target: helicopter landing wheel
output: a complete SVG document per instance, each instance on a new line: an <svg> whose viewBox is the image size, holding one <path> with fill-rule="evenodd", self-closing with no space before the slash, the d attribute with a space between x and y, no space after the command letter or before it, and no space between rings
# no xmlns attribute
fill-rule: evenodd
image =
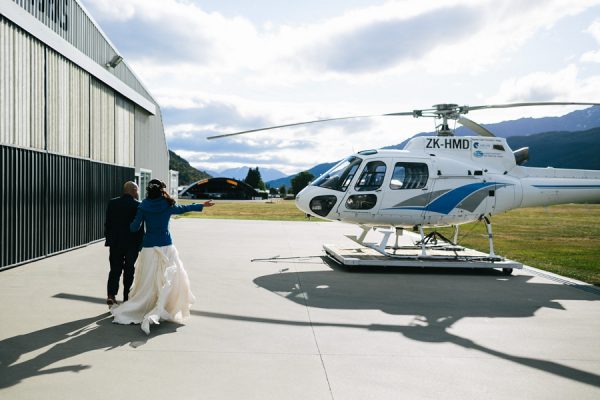
<svg viewBox="0 0 600 400"><path fill-rule="evenodd" d="M504 275L508 276L512 275L513 269L511 268L503 268L502 271Z"/></svg>

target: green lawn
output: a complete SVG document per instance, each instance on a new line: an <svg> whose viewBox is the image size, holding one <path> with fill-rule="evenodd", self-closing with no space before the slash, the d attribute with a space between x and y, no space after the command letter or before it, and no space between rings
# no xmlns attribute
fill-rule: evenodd
<svg viewBox="0 0 600 400"><path fill-rule="evenodd" d="M273 201L236 201L232 202L224 201L217 201L215 207L206 208L200 213L189 213L185 215L187 217L221 219L271 220L292 221L323 221L322 219L312 218L307 218L306 215L297 209L293 200L274 199ZM189 204L195 201L179 200L179 204Z"/></svg>
<svg viewBox="0 0 600 400"><path fill-rule="evenodd" d="M492 217L494 240L495 253L537 268L543 269L600 286L600 205L570 205L518 209ZM485 226L482 222L460 225L459 242L464 246L487 252L489 248ZM452 229L439 229L443 234L452 235Z"/></svg>
<svg viewBox="0 0 600 400"><path fill-rule="evenodd" d="M600 203L591 205L566 205L537 208L519 209L492 217L495 249L496 254L539 268L600 286ZM293 201L277 200L273 202L218 202L215 207L207 208L201 213L188 213L186 217L222 219L281 220L290 221L309 221L303 213L296 208ZM486 252L489 250L485 225L480 222L460 225L459 244ZM446 237L452 237L452 228L439 229ZM310 221L322 221L311 217ZM190 201L179 201L184 204Z"/></svg>

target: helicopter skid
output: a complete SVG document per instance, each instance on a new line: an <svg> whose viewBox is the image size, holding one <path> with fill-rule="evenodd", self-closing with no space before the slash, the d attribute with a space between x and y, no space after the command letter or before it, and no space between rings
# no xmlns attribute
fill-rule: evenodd
<svg viewBox="0 0 600 400"><path fill-rule="evenodd" d="M432 246L427 249L427 255L423 256L420 247L411 246L394 248L388 248L383 252L373 247L365 246L351 248L324 244L323 248L328 256L338 263L345 266L376 266L434 268L500 268L506 273L510 273L514 269L522 269L523 265L514 261L499 257L491 257L487 254L469 248L457 247Z"/></svg>

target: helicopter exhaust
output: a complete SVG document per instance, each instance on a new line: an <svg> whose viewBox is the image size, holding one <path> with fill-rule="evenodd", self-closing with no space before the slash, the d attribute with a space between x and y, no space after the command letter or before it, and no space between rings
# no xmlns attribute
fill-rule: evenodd
<svg viewBox="0 0 600 400"><path fill-rule="evenodd" d="M529 157L529 149L528 147L524 147L514 151L513 152L515 159L517 165L523 165L528 161Z"/></svg>

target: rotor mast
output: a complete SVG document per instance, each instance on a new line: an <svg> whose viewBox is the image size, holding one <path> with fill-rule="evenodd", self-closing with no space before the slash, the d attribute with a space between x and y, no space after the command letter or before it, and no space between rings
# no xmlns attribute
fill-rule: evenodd
<svg viewBox="0 0 600 400"><path fill-rule="evenodd" d="M438 136L454 136L454 132L450 128L448 124L448 119L452 119L456 120L458 118L460 110L457 104L440 104L434 105L435 109L433 113L434 119L442 119L442 123L436 126Z"/></svg>

